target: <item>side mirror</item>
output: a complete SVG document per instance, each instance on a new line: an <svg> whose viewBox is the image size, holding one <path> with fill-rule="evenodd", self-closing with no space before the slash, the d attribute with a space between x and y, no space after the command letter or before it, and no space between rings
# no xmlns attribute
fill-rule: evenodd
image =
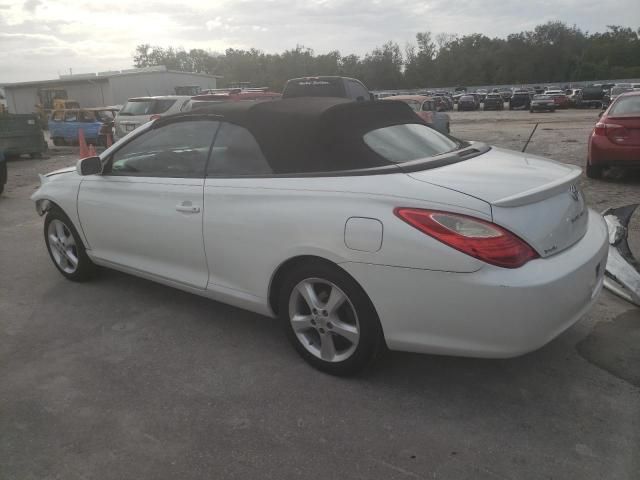
<svg viewBox="0 0 640 480"><path fill-rule="evenodd" d="M602 111L600 111L598 115L598 118L601 118L604 112L604 110Z"/></svg>
<svg viewBox="0 0 640 480"><path fill-rule="evenodd" d="M81 159L77 162L76 166L76 170L78 174L82 176L100 174L102 171L102 163L99 156L94 156Z"/></svg>

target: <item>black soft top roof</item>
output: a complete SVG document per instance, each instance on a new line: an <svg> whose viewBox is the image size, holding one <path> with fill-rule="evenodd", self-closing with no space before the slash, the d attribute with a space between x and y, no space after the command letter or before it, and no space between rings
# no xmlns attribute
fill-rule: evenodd
<svg viewBox="0 0 640 480"><path fill-rule="evenodd" d="M246 127L254 136L275 173L330 172L387 166L393 164L369 148L364 142L362 137L366 132L388 126L423 122L408 105L402 102L381 101L377 102L355 102L341 98L313 97L300 97L276 101L215 103L198 108L197 112L221 115L228 121Z"/></svg>

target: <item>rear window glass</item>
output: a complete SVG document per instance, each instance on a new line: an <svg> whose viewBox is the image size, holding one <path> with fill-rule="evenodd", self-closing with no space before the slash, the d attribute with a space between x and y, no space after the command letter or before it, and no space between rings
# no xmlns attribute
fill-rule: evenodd
<svg viewBox="0 0 640 480"><path fill-rule="evenodd" d="M628 97L623 97L618 100L612 107L611 111L609 115L622 115L635 114L640 116L640 96L632 96Z"/></svg>
<svg viewBox="0 0 640 480"><path fill-rule="evenodd" d="M459 149L460 145L451 139L424 125L418 124L401 124L381 128L366 133L363 137L365 144L380 156L393 163L401 163L431 157Z"/></svg>
<svg viewBox="0 0 640 480"><path fill-rule="evenodd" d="M343 83L342 83L341 79L301 79L287 82L283 94L283 98L301 97L305 96L322 97L342 97L345 95Z"/></svg>

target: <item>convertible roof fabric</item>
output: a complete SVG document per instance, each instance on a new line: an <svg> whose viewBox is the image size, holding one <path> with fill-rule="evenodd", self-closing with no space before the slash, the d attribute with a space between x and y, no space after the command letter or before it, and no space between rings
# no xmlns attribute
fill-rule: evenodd
<svg viewBox="0 0 640 480"><path fill-rule="evenodd" d="M227 121L246 127L254 136L275 173L298 173L342 171L385 166L393 164L369 148L363 141L362 134L375 129L398 124L424 123L407 104L400 102L356 102L339 98L302 97L275 101L216 103L198 108L198 113L210 113L223 116Z"/></svg>

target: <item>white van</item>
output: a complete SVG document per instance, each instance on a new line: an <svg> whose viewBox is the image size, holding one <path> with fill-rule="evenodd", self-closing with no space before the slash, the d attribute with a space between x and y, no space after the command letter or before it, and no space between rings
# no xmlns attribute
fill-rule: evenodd
<svg viewBox="0 0 640 480"><path fill-rule="evenodd" d="M129 99L118 113L115 119L114 132L115 140L118 140L137 128L153 119L183 111L192 96L173 96L138 97Z"/></svg>

